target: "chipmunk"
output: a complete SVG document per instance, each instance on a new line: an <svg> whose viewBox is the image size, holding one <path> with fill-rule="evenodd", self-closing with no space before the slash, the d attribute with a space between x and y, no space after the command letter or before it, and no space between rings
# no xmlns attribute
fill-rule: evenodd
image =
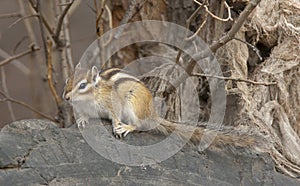
<svg viewBox="0 0 300 186"><path fill-rule="evenodd" d="M148 88L137 78L131 75L125 71L118 68L111 68L99 72L95 66L91 69L82 69L79 63L75 68L75 72L71 77L67 79L63 94L63 98L73 104L75 113L79 116L77 120L78 127L85 127L88 123L88 118L109 118L112 122L113 132L117 137L125 136L134 131L143 131L151 129L158 131L166 135L175 132L182 138L189 138L188 140L194 144L199 143L205 131L213 132L217 135L214 142L220 144L226 144L233 145L237 147L244 147L254 145L256 139L249 135L239 135L206 129L202 127L193 127L165 120L156 113L154 108L152 95Z"/></svg>

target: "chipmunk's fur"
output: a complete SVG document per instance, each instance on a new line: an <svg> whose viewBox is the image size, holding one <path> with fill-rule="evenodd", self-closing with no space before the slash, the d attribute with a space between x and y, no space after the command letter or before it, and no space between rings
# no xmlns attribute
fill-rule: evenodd
<svg viewBox="0 0 300 186"><path fill-rule="evenodd" d="M169 134L174 132L181 137L191 141L195 144L199 143L203 135L203 133L207 131L216 134L214 141L219 144L226 144L233 145L237 147L244 147L253 145L255 143L255 139L249 135L234 135L230 133L206 129L199 127L193 127L168 121L158 116L153 105L153 98L148 88L137 78L118 68L112 68L99 72L95 66L90 70L81 68L80 65L77 65L75 72L66 82L63 95L64 99L71 102L78 117L77 121L76 121L79 127L85 127L89 118L107 118L111 119L114 133L118 136L125 136L129 133L135 131L145 131L150 129L159 131L164 134Z"/></svg>

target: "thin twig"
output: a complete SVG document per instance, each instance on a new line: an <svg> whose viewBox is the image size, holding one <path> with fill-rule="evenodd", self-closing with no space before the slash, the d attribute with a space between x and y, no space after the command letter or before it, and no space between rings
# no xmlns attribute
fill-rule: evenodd
<svg viewBox="0 0 300 186"><path fill-rule="evenodd" d="M13 13L1 14L0 15L0 19L5 18L19 17L21 17L21 14L18 12Z"/></svg>
<svg viewBox="0 0 300 186"><path fill-rule="evenodd" d="M6 95L10 96L9 93L8 86L7 88L6 75L5 69L4 67L0 67L1 73L1 80L3 89L6 94ZM13 111L13 109L11 103L12 102L7 102L7 106L11 117L12 121L15 121L16 119L15 115Z"/></svg>
<svg viewBox="0 0 300 186"><path fill-rule="evenodd" d="M23 36L16 44L13 49L12 52L13 55L14 53L15 55L16 51L23 42L29 38L28 36Z"/></svg>
<svg viewBox="0 0 300 186"><path fill-rule="evenodd" d="M192 76L207 77L220 79L225 80L239 81L242 82L250 83L254 85L264 85L266 86L275 85L278 83L276 82L257 82L252 80L239 78L229 77L218 76L206 74L198 73L193 73Z"/></svg>
<svg viewBox="0 0 300 186"><path fill-rule="evenodd" d="M51 90L51 92L55 99L57 106L59 106L61 102L61 100L57 93L55 88L54 85L53 79L52 76L53 72L52 57L52 42L49 38L47 41L47 78L50 90Z"/></svg>
<svg viewBox="0 0 300 186"><path fill-rule="evenodd" d="M191 36L185 39L186 40L193 40L200 32L202 28L203 28L207 21L207 17L208 13L206 12L204 15L203 21L195 33Z"/></svg>
<svg viewBox="0 0 300 186"><path fill-rule="evenodd" d="M231 21L233 20L231 16L231 11L230 13L231 6L230 8L226 2L225 0L224 3L224 4L227 9L228 15L228 17L224 19L225 18L221 18L215 15L210 11L209 10L207 5L204 5L205 11L212 17L215 19L217 19L217 20L225 22L231 20ZM199 2L196 0L194 0L194 2L201 6L203 5L203 4Z"/></svg>
<svg viewBox="0 0 300 186"><path fill-rule="evenodd" d="M55 6L67 6L71 4L71 2L66 2L68 3L60 3Z"/></svg>
<svg viewBox="0 0 300 186"><path fill-rule="evenodd" d="M35 46L33 43L32 46L29 47L31 48L25 51L10 57L0 62L0 67L12 61L14 61L14 60L29 54L36 51L40 50L40 48Z"/></svg>
<svg viewBox="0 0 300 186"><path fill-rule="evenodd" d="M249 43L238 38L234 37L233 39L237 40L249 46L256 54L259 58L261 62L263 60L262 55L261 57L260 52L258 48L257 48L253 45Z"/></svg>
<svg viewBox="0 0 300 186"><path fill-rule="evenodd" d="M23 20L28 18L35 17L39 16L39 14L34 14L32 15L24 16L18 19L10 25L8 27L9 29L16 25L17 23Z"/></svg>
<svg viewBox="0 0 300 186"><path fill-rule="evenodd" d="M41 116L55 122L57 121L53 118L45 114L34 108L26 103L12 98L5 94L4 92L0 91L0 94L5 98L1 99L0 100L1 102L8 101L18 104L25 107Z"/></svg>
<svg viewBox="0 0 300 186"><path fill-rule="evenodd" d="M60 45L59 37L63 23L63 21L74 1L75 0L72 0L70 3L69 2L67 6L64 10L58 20L57 26L56 27L55 34L52 36L54 41L55 41L56 44Z"/></svg>
<svg viewBox="0 0 300 186"><path fill-rule="evenodd" d="M26 75L29 75L30 73L30 69L26 66L20 61L16 59L12 61L11 64L18 68L20 71ZM0 56L3 58L9 58L12 56L7 53L7 52L0 48Z"/></svg>
<svg viewBox="0 0 300 186"><path fill-rule="evenodd" d="M218 21L223 21L225 22L231 20L231 21L233 20L231 16L231 10L230 12L231 6L230 8L225 0L224 3L226 9L227 7L228 17L225 19L221 18L215 15L211 12L209 10L207 4L206 6L207 1L203 3L201 3L196 0L193 1L200 5L197 9L187 21L189 23L190 23L192 18L203 8L205 9L205 13L204 16L203 21L195 33L191 36L185 39L188 40L193 40L199 33L204 26L207 20L207 18L208 14L215 19L220 20ZM189 27L190 26L186 27L189 28Z"/></svg>

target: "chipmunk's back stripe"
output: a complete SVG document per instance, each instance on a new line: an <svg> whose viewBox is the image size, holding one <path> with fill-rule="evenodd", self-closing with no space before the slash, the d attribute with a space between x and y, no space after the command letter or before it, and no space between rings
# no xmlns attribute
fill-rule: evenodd
<svg viewBox="0 0 300 186"><path fill-rule="evenodd" d="M124 71L120 71L120 72L114 75L110 78L110 80L115 81L119 80L117 79L127 78L136 79L134 80L139 81L139 79L131 75Z"/></svg>
<svg viewBox="0 0 300 186"><path fill-rule="evenodd" d="M134 78L126 77L125 78L121 78L117 80L114 84L114 85L116 88L121 84L125 82L129 82L129 81L133 82L142 83L140 81Z"/></svg>
<svg viewBox="0 0 300 186"><path fill-rule="evenodd" d="M113 76L121 71L121 69L115 68L109 68L111 69L107 69L100 73L100 75L104 80L108 80Z"/></svg>

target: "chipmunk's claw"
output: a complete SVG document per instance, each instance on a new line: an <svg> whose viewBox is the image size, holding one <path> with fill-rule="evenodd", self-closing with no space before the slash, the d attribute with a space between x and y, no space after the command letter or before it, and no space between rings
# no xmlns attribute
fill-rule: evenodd
<svg viewBox="0 0 300 186"><path fill-rule="evenodd" d="M133 132L136 128L135 126L131 125L124 124L122 123L118 123L120 124L116 127L114 129L115 134L117 134L119 136L124 137L131 132Z"/></svg>
<svg viewBox="0 0 300 186"><path fill-rule="evenodd" d="M119 134L116 129L122 125L122 123L118 122L113 126L113 136L114 134L115 138L119 139L123 136Z"/></svg>
<svg viewBox="0 0 300 186"><path fill-rule="evenodd" d="M78 118L76 121L78 128L82 129L86 127L87 126L89 122L88 123L88 119L84 118Z"/></svg>

